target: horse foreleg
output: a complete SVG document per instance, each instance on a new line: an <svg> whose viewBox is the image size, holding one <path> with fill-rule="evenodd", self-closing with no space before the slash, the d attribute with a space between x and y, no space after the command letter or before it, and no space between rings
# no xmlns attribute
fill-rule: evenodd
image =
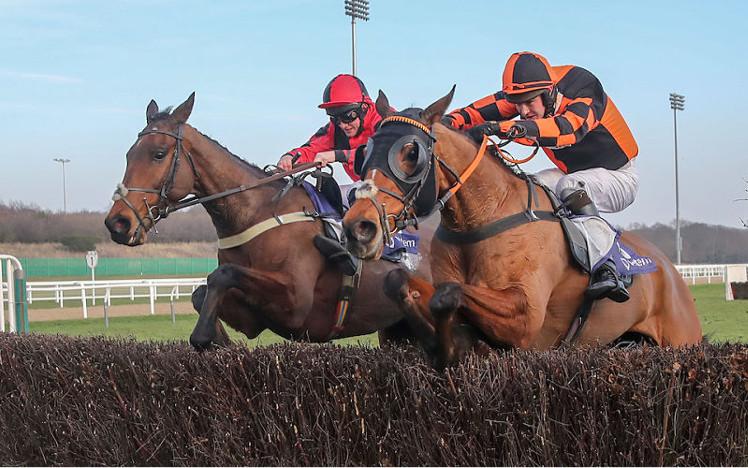
<svg viewBox="0 0 748 468"><path fill-rule="evenodd" d="M397 269L389 273L385 279L384 286L385 294L394 302L399 305L404 314L405 320L418 340L428 353L433 352L437 344L435 326L429 312L428 302L434 292L433 286L427 281L416 277L411 277L405 270Z"/></svg>
<svg viewBox="0 0 748 468"><path fill-rule="evenodd" d="M215 320L215 334L212 341L217 344L223 346L229 345L231 342L229 336L220 320ZM201 285L192 293L191 300L194 309L199 315L207 293L207 285Z"/></svg>
<svg viewBox="0 0 748 468"><path fill-rule="evenodd" d="M525 289L518 285L514 285L495 290L471 285L460 285L464 300L464 307L459 308L461 313L467 321L481 331L493 346L507 345L512 347L529 348L542 326L544 315L542 311L531 307Z"/></svg>
<svg viewBox="0 0 748 468"><path fill-rule="evenodd" d="M456 353L454 335L454 327L457 315L457 310L464 305L465 300L460 285L456 283L444 283L439 285L428 303L432 315L436 323L437 339L439 346L436 356L435 365L436 369L442 369L454 362Z"/></svg>
<svg viewBox="0 0 748 468"><path fill-rule="evenodd" d="M248 307L263 305L270 309L275 307L285 310L293 310L293 286L283 273L266 272L231 264L223 264L208 276L206 293L202 302L197 323L190 337L190 343L197 349L204 349L214 342L219 343L228 338L224 331L222 336L217 325L220 310L230 290L244 298ZM239 323L243 320L236 316L243 311L226 311L225 314L232 314L228 323L235 322ZM193 298L194 302L199 302L199 295Z"/></svg>

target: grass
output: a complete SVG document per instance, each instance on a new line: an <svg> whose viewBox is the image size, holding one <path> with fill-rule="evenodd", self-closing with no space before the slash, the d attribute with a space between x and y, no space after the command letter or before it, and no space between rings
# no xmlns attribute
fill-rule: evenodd
<svg viewBox="0 0 748 468"><path fill-rule="evenodd" d="M105 327L105 322L103 318L80 320L65 320L38 322L31 322L30 327L32 333L51 334L60 334L70 336L87 336L130 337L142 341L187 341L193 329L198 317L196 313L185 315L176 315L174 324L169 315L155 315L131 317L118 317L110 318L108 328ZM245 343L249 346L265 346L286 341L285 339L267 330L260 334L257 338L250 340L243 335L227 327L226 328L233 341ZM347 345L379 346L376 333L364 336L335 340L336 344Z"/></svg>
<svg viewBox="0 0 748 468"><path fill-rule="evenodd" d="M72 320L41 322L31 322L31 333L56 333L74 336L91 336L102 335L112 337L133 337L138 340L147 341L183 341L187 340L197 319L197 314L176 315L176 323L171 323L171 317L167 315L132 317L118 317L110 318L109 328L105 328L103 319ZM748 301L724 301L724 284L694 285L691 289L695 298L704 333L712 343L735 342L748 343ZM232 339L245 342L250 346L262 346L284 341L284 339L268 331L263 332L258 338L251 340L229 329ZM378 346L378 341L375 334L335 341L340 344L359 344L369 346Z"/></svg>
<svg viewBox="0 0 748 468"><path fill-rule="evenodd" d="M748 300L737 300L729 302L725 301L725 288L724 284L691 285L691 290L696 300L696 305L699 315L704 335L713 343L731 342L748 343Z"/></svg>

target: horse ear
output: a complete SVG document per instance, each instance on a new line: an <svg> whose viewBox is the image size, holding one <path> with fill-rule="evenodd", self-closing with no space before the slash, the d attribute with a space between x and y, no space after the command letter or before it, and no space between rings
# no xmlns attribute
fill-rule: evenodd
<svg viewBox="0 0 748 468"><path fill-rule="evenodd" d="M385 118L393 113L389 104L388 99L382 90L379 90L378 95L376 102L376 109L379 115L383 118Z"/></svg>
<svg viewBox="0 0 748 468"><path fill-rule="evenodd" d="M424 122L429 126L441 120L441 118L445 113L453 98L456 87L454 84L449 93L432 104L422 112L421 117Z"/></svg>
<svg viewBox="0 0 748 468"><path fill-rule="evenodd" d="M172 117L179 123L186 123L186 122L190 115L194 104L195 92L193 92L187 99L187 100L178 106L172 113Z"/></svg>
<svg viewBox="0 0 748 468"><path fill-rule="evenodd" d="M146 119L148 124L150 124L153 116L157 114L159 111L157 103L152 99L148 105L146 111Z"/></svg>

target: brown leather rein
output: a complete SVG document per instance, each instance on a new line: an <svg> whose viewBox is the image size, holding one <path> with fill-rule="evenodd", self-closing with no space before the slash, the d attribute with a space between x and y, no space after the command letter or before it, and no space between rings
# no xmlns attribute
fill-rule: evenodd
<svg viewBox="0 0 748 468"><path fill-rule="evenodd" d="M200 177L190 153L184 150L183 143L183 124L179 124L176 133L155 129L147 130L139 133L138 138L152 134L163 134L175 138L176 142L174 153L169 171L161 187L156 189L133 187L127 187L123 184L119 183L112 197L113 201L122 200L134 214L139 223L134 235L137 239L141 229L146 229L144 219L132 203L127 198L128 193L133 192L159 194L159 202L151 207L144 196L143 198L147 211L145 218L151 221L151 226L155 228L157 222L172 213L195 205L204 203L263 186L288 176L319 166L319 163L312 162L301 164L288 171L277 173L250 184L245 184L214 194L201 197L189 196L175 203L168 198L168 194L172 188L179 166L180 156L184 154L191 168L196 180Z"/></svg>

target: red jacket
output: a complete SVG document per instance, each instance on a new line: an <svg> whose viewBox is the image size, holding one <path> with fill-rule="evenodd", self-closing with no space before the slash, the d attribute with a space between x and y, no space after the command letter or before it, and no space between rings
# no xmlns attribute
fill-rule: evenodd
<svg viewBox="0 0 748 468"><path fill-rule="evenodd" d="M355 151L359 146L364 145L373 134L382 118L378 113L374 104L367 96L364 101L369 106L363 121L363 129L354 137L348 138L338 126L329 122L321 128L302 146L291 150L285 153L294 157L299 155L295 162L300 163L312 162L317 153L326 151L335 150L336 160L342 162L344 169L353 181L357 181L361 179L354 171L354 165Z"/></svg>

